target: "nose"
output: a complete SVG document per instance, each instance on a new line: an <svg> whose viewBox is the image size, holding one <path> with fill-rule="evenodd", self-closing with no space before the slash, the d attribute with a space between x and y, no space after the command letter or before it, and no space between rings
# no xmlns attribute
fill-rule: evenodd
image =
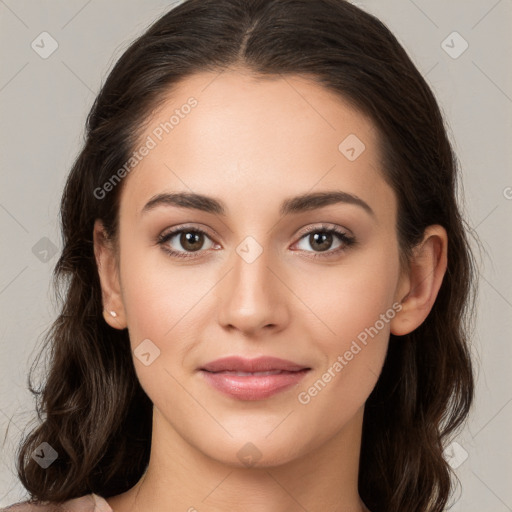
<svg viewBox="0 0 512 512"><path fill-rule="evenodd" d="M289 321L289 310L286 302L292 294L285 285L283 277L279 275L279 266L272 261L268 254L269 251L264 250L253 262L250 258L245 258L236 253L230 261L230 270L218 287L218 320L221 326L225 329L238 331L245 336L257 337L267 331L277 332L285 328Z"/></svg>

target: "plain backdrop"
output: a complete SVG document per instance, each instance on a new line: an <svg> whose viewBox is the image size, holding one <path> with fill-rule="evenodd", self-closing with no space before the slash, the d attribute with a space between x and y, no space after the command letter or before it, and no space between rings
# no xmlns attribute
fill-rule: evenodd
<svg viewBox="0 0 512 512"><path fill-rule="evenodd" d="M52 272L61 246L58 218L59 199L66 176L80 147L86 115L105 76L131 40L174 4L165 0L0 0L0 146L1 150L0 199L1 258L0 271L0 508L29 496L16 478L14 463L19 438L35 418L34 404L27 388L27 374L43 334L56 316L50 285ZM469 421L446 452L461 483L450 510L464 512L512 512L512 321L511 252L512 175L511 170L512 98L511 74L512 50L512 0L368 0L354 3L379 17L395 33L433 89L445 115L462 170L464 187L462 197L469 226L479 235L485 250L480 259L480 287L473 350L478 381L475 405Z"/></svg>

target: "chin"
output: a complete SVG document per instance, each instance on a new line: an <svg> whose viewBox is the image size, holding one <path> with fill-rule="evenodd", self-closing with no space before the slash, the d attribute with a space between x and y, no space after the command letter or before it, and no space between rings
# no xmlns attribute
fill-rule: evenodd
<svg viewBox="0 0 512 512"><path fill-rule="evenodd" d="M288 436L287 443L277 439L270 441L262 434L251 437L246 434L231 439L226 443L221 443L213 440L208 445L207 450L202 450L198 447L204 454L217 461L228 466L236 468L256 469L273 467L282 465L300 457L300 449L301 445L299 440L294 440ZM212 452L212 446L217 447Z"/></svg>

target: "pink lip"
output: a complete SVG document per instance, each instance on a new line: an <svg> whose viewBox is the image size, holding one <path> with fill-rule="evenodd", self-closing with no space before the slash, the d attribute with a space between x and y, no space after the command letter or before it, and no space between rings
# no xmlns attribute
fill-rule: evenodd
<svg viewBox="0 0 512 512"><path fill-rule="evenodd" d="M249 359L233 356L212 361L199 369L208 383L218 390L233 397L243 400L258 400L267 398L299 382L311 368L293 362L273 357L261 357L254 359ZM279 371L279 373L268 375L236 375L235 372L267 372L270 371Z"/></svg>

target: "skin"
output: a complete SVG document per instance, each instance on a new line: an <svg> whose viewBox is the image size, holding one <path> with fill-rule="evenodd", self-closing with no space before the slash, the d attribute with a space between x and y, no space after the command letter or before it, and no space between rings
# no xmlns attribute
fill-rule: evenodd
<svg viewBox="0 0 512 512"><path fill-rule="evenodd" d="M150 118L141 141L193 95L199 103L123 180L118 247L105 240L99 219L94 226L94 244L103 293L106 320L113 328L128 328L132 350L148 338L161 352L148 367L134 356L136 375L154 405L152 444L149 468L134 488L106 500L116 512L151 510L227 511L236 503L238 509L250 512L332 511L359 512L367 510L359 496L357 484L364 404L376 383L385 358L390 332L400 336L417 328L430 312L446 269L447 234L441 226L429 226L407 270L400 268L396 230L397 204L394 192L383 178L376 130L372 122L336 95L304 77L290 76L261 81L244 69L232 69L221 74L201 73L185 79ZM208 386L197 369L211 360L230 355L257 356L272 355L313 368L298 385L266 399L253 401L231 398ZM396 315L307 404L299 403L298 394L309 389L350 347L353 340L391 309ZM336 190L356 195L371 207L373 215L357 204L339 203L285 216L278 214L283 200L305 193ZM163 204L142 214L143 207L152 197L165 192L195 192L224 201L226 216ZM156 241L159 235L185 223L187 228L201 228L209 233L189 260L169 256ZM303 229L326 223L355 237L356 243L335 254L342 242L333 234L329 257L314 259L314 254L326 254ZM365 143L365 150L353 162L340 152L338 145L351 133ZM247 236L253 237L264 252L250 264L235 251ZM250 467L236 455L248 442L256 447L256 463ZM178 234L166 246L186 253Z"/></svg>

